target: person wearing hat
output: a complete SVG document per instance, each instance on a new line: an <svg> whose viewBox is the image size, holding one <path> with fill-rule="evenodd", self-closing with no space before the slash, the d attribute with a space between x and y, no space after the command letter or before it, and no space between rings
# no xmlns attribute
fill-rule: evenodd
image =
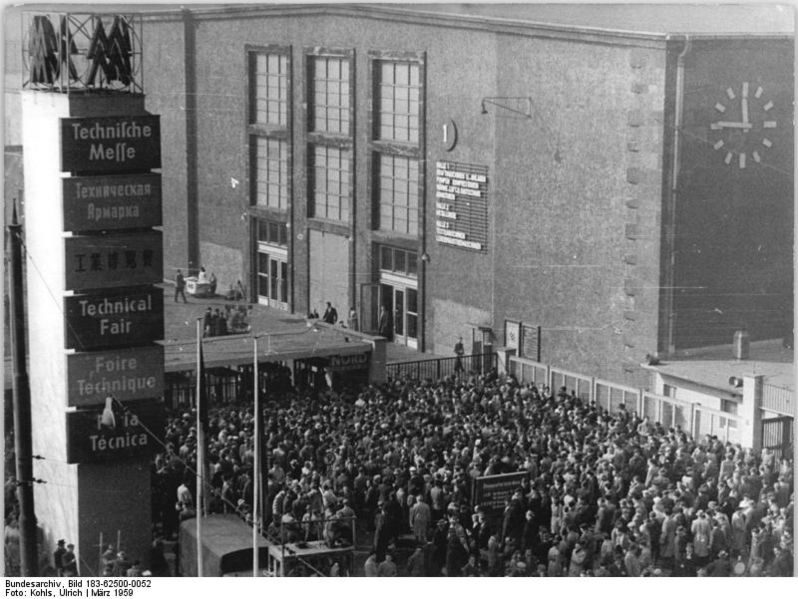
<svg viewBox="0 0 798 599"><path fill-rule="evenodd" d="M54 567L59 577L64 575L63 570L63 557L66 552L65 543L65 539L60 539L57 543L57 547L53 554Z"/></svg>
<svg viewBox="0 0 798 599"><path fill-rule="evenodd" d="M70 543L66 545L66 550L62 557L62 564L63 576L70 577L78 577L78 570L77 559L74 552L75 544Z"/></svg>

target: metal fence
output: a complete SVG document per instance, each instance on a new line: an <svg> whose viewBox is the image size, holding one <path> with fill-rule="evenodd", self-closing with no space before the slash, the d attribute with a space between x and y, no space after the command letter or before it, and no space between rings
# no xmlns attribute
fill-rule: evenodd
<svg viewBox="0 0 798 599"><path fill-rule="evenodd" d="M642 417L647 416L651 422L658 422L668 428L679 428L696 438L706 435L715 435L724 442L740 443L744 418L708 408L697 403L660 395L632 387L550 366L534 361L511 356L506 370L520 382L549 386L553 393L562 386L585 401L595 401L597 405L614 414L623 406L627 411L636 412Z"/></svg>
<svg viewBox="0 0 798 599"><path fill-rule="evenodd" d="M639 408L641 401L641 390L627 386L618 384L601 379L594 379L594 393L593 398L599 406L607 410L612 413L619 411L621 404L628 408L637 409L642 412Z"/></svg>
<svg viewBox="0 0 798 599"><path fill-rule="evenodd" d="M487 353L483 354L474 354L460 357L437 358L407 362L386 364L386 374L390 379L407 378L421 380L430 379L437 380L444 377L453 375L459 371L467 373L476 373L487 372L497 366L497 353Z"/></svg>
<svg viewBox="0 0 798 599"><path fill-rule="evenodd" d="M794 393L792 390L770 384L764 384L762 392L762 409L771 412L793 417L798 417L798 411L794 399Z"/></svg>

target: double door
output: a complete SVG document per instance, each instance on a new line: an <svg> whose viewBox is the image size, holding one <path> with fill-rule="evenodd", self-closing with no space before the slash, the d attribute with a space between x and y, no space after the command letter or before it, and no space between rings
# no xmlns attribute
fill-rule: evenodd
<svg viewBox="0 0 798 599"><path fill-rule="evenodd" d="M379 305L384 306L392 321L393 341L416 349L418 345L418 291L414 285L393 280L389 281L381 280L379 288Z"/></svg>
<svg viewBox="0 0 798 599"><path fill-rule="evenodd" d="M257 254L257 264L258 272L257 277L258 303L284 310L288 310L288 277L287 252L274 248L259 246Z"/></svg>

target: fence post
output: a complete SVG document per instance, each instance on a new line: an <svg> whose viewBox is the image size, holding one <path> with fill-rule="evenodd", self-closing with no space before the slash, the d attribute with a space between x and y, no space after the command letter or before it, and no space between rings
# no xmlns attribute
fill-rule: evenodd
<svg viewBox="0 0 798 599"><path fill-rule="evenodd" d="M546 365L546 383L552 393L554 392L553 385L553 375L552 370L550 365Z"/></svg>
<svg viewBox="0 0 798 599"><path fill-rule="evenodd" d="M639 417L642 419L644 415L644 391L642 388L638 388L637 393L638 396L637 401L637 409Z"/></svg>

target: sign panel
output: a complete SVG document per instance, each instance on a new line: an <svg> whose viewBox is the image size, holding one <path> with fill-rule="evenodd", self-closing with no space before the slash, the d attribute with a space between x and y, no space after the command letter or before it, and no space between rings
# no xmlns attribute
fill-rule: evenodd
<svg viewBox="0 0 798 599"><path fill-rule="evenodd" d="M164 348L156 345L143 347L96 352L67 355L67 387L68 407L84 407L103 403L109 394L121 401L147 399L162 396L164 388Z"/></svg>
<svg viewBox="0 0 798 599"><path fill-rule="evenodd" d="M147 287L142 290L75 295L65 298L66 320L66 348L73 348L79 351L104 348L123 347L146 343L163 338L164 331L163 308L163 290L153 287Z"/></svg>
<svg viewBox="0 0 798 599"><path fill-rule="evenodd" d="M153 230L130 234L69 237L65 239L65 272L66 288L71 290L134 286L157 283L163 281L163 253L162 232Z"/></svg>
<svg viewBox="0 0 798 599"><path fill-rule="evenodd" d="M479 477L475 478L473 484L472 497L473 505L482 507L488 510L502 510L517 488L521 485L522 481L529 478L529 472L522 471L512 473L497 475Z"/></svg>
<svg viewBox="0 0 798 599"><path fill-rule="evenodd" d="M517 349L520 347L521 327L521 323L509 320L505 320L505 347Z"/></svg>
<svg viewBox="0 0 798 599"><path fill-rule="evenodd" d="M144 171L161 166L159 115L133 115L127 116L70 118L61 119L61 170L72 172L127 172Z"/></svg>
<svg viewBox="0 0 798 599"><path fill-rule="evenodd" d="M105 406L90 410L82 410L66 413L67 439L67 463L84 463L115 462L135 458L149 457L161 447L153 436L163 437L165 426L165 417L163 407L159 402L137 402L123 406L114 401L107 401Z"/></svg>
<svg viewBox="0 0 798 599"><path fill-rule="evenodd" d="M64 231L93 231L153 227L162 225L162 196L161 175L152 173L130 175L86 177L71 177L63 180L63 195Z"/></svg>
<svg viewBox="0 0 798 599"><path fill-rule="evenodd" d="M369 368L369 363L370 353L363 353L341 356L336 355L330 357L329 369L334 372L338 372L360 370Z"/></svg>
<svg viewBox="0 0 798 599"><path fill-rule="evenodd" d="M478 251L486 251L488 238L487 189L487 167L469 164L438 161L436 165L436 240L440 243Z"/></svg>

